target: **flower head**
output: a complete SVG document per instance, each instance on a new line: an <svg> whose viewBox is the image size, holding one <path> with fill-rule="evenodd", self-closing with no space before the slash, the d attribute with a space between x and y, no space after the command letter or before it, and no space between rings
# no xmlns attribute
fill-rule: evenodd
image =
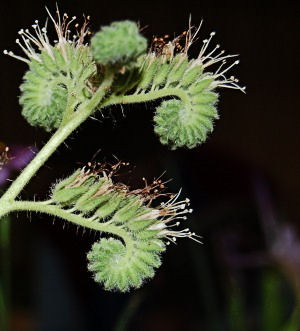
<svg viewBox="0 0 300 331"><path fill-rule="evenodd" d="M15 40L27 57L20 56L6 50L3 52L28 64L30 69L24 74L24 82L20 87L22 94L19 100L22 107L22 114L31 125L43 127L46 131L50 131L59 127L63 118L68 104L69 90L73 97L71 112L75 110L77 105L83 102L89 96L88 80L93 76L96 71L96 67L89 48L85 43L85 37L89 34L88 25L89 17L85 18L84 22L81 28L75 23L76 17L69 18L66 13L61 17L57 8L57 16L56 21L48 11L49 17L54 26L56 33L58 39L50 43L47 32L48 20L42 28L37 19L30 29L22 29L19 31L20 39ZM71 34L71 26L75 24L75 34Z"/></svg>
<svg viewBox="0 0 300 331"><path fill-rule="evenodd" d="M74 210L90 214L94 213L95 218L100 217L105 218L110 217L110 223L133 223L137 224L142 223L147 220L149 224L143 230L155 231L157 237L169 241L175 242L177 237L186 237L198 241L198 236L187 228L180 230L175 229L183 221L187 219L187 214L192 213L193 209L188 208L191 201L187 198L178 202L181 191L176 194L164 193L165 185L161 178L156 179L150 184L143 178L145 185L143 188L131 190L127 185L120 183L114 183L114 178L122 165L127 164L123 162L119 162L114 165L92 164L77 171L72 175L54 186L52 194L53 200L64 205L74 206ZM156 206L152 206L155 200L160 197L170 197L166 202L162 202ZM110 214L106 214L107 204L115 204L115 208ZM133 231L130 225L127 230Z"/></svg>
<svg viewBox="0 0 300 331"><path fill-rule="evenodd" d="M90 165L76 171L69 177L56 184L53 188L51 202L68 210L70 212L85 218L89 222L101 224L101 229L121 237L123 241L113 238L102 238L94 244L87 256L89 261L88 268L93 272L95 281L103 284L107 290L117 289L123 292L127 291L132 287L139 288L144 280L154 276L154 269L159 267L161 263L160 256L170 242L175 243L177 238L189 238L200 243L199 236L192 232L187 228L176 230L182 220L186 220L186 215L193 211L188 207L190 203L189 199L178 201L180 193L170 194L164 193L165 183L159 178L148 184L144 178L145 187L139 189L131 190L128 186L121 183L114 183L114 178L123 162L119 162L114 165ZM153 206L153 202L159 197L163 198L169 196L166 202Z"/></svg>
<svg viewBox="0 0 300 331"><path fill-rule="evenodd" d="M211 42L216 32L211 33L209 39L204 39L199 53L196 59L189 59L189 49L195 41L201 27L202 22L197 29L189 24L189 29L172 40L167 42L169 36L154 39L149 52L141 61L141 78L138 84L137 93L145 93L154 91L159 96L171 95L174 99L164 100L156 110L154 118L155 125L154 130L158 135L162 144L167 144L173 149L180 147L193 148L206 141L208 134L213 131L214 121L220 117L217 110L218 95L215 89L221 87L235 89L245 92L245 87L241 87L234 76L227 77L228 71L240 62L239 60L229 61L238 55L225 55L225 51L220 49L220 45L210 48Z"/></svg>
<svg viewBox="0 0 300 331"><path fill-rule="evenodd" d="M225 54L225 50L222 50L220 44L218 44L211 48L211 42L216 33L214 31L210 33L209 37L202 40L202 46L196 59L191 60L191 64L188 69L189 70L196 67L201 67L202 71L206 71L205 75L213 80L210 88L223 87L237 89L245 93L246 86L242 87L238 85L239 80L233 76L227 77L225 74L233 67L239 63L239 59L228 64L229 60L238 56L237 54ZM155 54L155 57L162 57L164 62L171 61L179 54L182 62L187 58L190 47L197 41L197 37L203 23L202 20L198 28L191 25L191 20L190 18L188 30L168 42L165 40L170 37L167 35L162 38L154 37L150 50L150 54ZM206 70L213 65L218 65L217 69L211 72Z"/></svg>

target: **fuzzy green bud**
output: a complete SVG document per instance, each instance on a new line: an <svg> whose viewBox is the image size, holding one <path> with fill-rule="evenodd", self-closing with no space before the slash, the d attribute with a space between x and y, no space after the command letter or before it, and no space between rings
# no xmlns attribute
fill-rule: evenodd
<svg viewBox="0 0 300 331"><path fill-rule="evenodd" d="M189 148L193 148L206 140L207 134L213 130L213 120L218 117L216 110L213 104L217 99L217 95L211 92L212 93L203 97L198 94L195 98L195 104L192 103L187 105L179 100L174 100L164 101L156 110L156 114L154 117L155 127L155 131L159 136L162 143L167 144L173 149L185 146ZM211 101L207 103L199 103L199 101L207 101Z"/></svg>
<svg viewBox="0 0 300 331"><path fill-rule="evenodd" d="M95 34L91 41L91 45L94 58L99 63L105 65L116 65L114 64L124 65L133 61L140 55L146 51L147 45L147 41L139 32L138 25L134 22L126 20L127 21L113 22L111 25L102 27L100 31Z"/></svg>

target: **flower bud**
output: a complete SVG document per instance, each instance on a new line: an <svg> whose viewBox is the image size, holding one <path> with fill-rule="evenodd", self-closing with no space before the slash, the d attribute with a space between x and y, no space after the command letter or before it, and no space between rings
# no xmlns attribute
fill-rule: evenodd
<svg viewBox="0 0 300 331"><path fill-rule="evenodd" d="M94 36L91 40L91 45L94 58L99 64L106 65L113 65L117 64L121 65L125 65L137 59L137 57L146 51L147 45L147 41L139 32L138 25L134 22L126 20L127 21L113 22L110 26L105 26L97 33Z"/></svg>

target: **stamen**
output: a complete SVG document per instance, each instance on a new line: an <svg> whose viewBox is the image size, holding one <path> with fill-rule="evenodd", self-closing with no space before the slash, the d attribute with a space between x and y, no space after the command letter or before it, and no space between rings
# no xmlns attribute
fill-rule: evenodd
<svg viewBox="0 0 300 331"><path fill-rule="evenodd" d="M10 56L19 60L26 63L30 64L30 61L27 59L20 56L15 55L12 51L9 51L9 52L6 50L5 50L2 52L6 55Z"/></svg>
<svg viewBox="0 0 300 331"><path fill-rule="evenodd" d="M5 54L9 55L15 58L24 62L30 63L31 58L41 62L40 53L36 52L36 48L40 51L45 50L54 61L55 57L53 53L53 47L59 48L67 61L67 53L65 49L65 45L71 43L76 47L84 45L84 39L88 32L87 27L88 23L86 19L80 31L71 41L70 36L71 32L69 28L70 24L77 18L74 15L71 20L67 23L68 15L66 14L63 15L63 21L61 22L59 11L57 6L56 14L57 12L57 22L46 7L46 10L50 19L53 23L55 28L58 39L58 41L55 40L52 45L49 41L47 34L47 29L48 17L43 28L40 28L39 21L35 20L31 26L35 32L32 32L28 29L20 29L17 33L21 36L23 43L18 38L16 42L28 58L28 60L11 52L6 51Z"/></svg>
<svg viewBox="0 0 300 331"><path fill-rule="evenodd" d="M224 76L222 75L229 70L234 66L238 64L239 64L239 62L241 61L237 60L228 67L220 73L214 77Z"/></svg>

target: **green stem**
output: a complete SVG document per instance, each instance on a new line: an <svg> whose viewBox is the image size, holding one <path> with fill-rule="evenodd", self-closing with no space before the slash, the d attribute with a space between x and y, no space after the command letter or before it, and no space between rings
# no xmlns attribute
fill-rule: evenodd
<svg viewBox="0 0 300 331"><path fill-rule="evenodd" d="M79 109L71 116L69 121L59 128L44 147L40 151L36 156L27 166L9 188L0 200L0 202L6 200L11 200L15 199L29 181L39 169L56 150L60 144L64 142L67 137L83 122L87 119L99 104L105 95L112 83L113 79L113 73L108 70L102 84L90 100L80 105Z"/></svg>
<svg viewBox="0 0 300 331"><path fill-rule="evenodd" d="M139 291L138 291L130 297L117 321L115 326L114 331L125 331L129 329L129 326L132 318L136 313L140 307L143 300L145 296L145 292Z"/></svg>
<svg viewBox="0 0 300 331"><path fill-rule="evenodd" d="M10 259L11 248L10 243L10 221L8 216L5 217L5 221L0 224L0 330L7 331L9 330L10 312L11 285L10 278L11 280L10 274L11 270Z"/></svg>
<svg viewBox="0 0 300 331"><path fill-rule="evenodd" d="M77 225L97 231L110 233L118 236L122 238L127 246L127 251L129 255L132 249L133 249L131 236L124 230L120 227L106 222L100 222L91 218L86 218L80 215L74 214L54 205L48 205L43 202L25 201L4 201L0 206L0 218L5 215L11 212L16 211L29 211L40 212L60 218Z"/></svg>
<svg viewBox="0 0 300 331"><path fill-rule="evenodd" d="M103 102L102 107L104 107L116 104L124 104L145 102L161 98L168 96L175 96L179 98L185 103L190 103L190 101L187 94L183 89L178 88L174 87L176 88L165 88L157 90L150 91L146 93L133 94L124 96L125 95L119 96L117 96L113 95L105 101Z"/></svg>

